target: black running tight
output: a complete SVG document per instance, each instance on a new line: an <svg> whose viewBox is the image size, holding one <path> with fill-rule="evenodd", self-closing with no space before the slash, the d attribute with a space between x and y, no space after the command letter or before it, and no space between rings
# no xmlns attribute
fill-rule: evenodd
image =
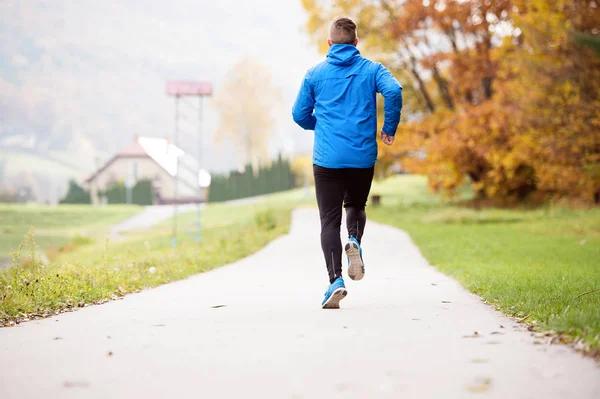
<svg viewBox="0 0 600 399"><path fill-rule="evenodd" d="M374 167L362 169L357 168L335 169L325 168L314 165L314 170L316 193L321 223L321 244L331 283L342 274L342 244L340 238L340 230L342 215L342 204L346 211L346 224L349 236L355 237L360 244L362 238L366 222L365 208L374 174Z"/></svg>

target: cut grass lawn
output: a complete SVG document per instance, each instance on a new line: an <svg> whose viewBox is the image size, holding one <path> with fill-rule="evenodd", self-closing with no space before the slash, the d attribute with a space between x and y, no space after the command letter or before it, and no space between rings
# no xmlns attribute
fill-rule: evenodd
<svg viewBox="0 0 600 399"><path fill-rule="evenodd" d="M64 245L77 239L78 236L87 237L100 234L113 225L140 211L140 207L132 206L112 206L98 208L82 205L45 206L41 205L10 205L0 204L0 258L10 258L10 250L18 247L28 230L33 227L36 231L36 239L37 247L44 251Z"/></svg>
<svg viewBox="0 0 600 399"><path fill-rule="evenodd" d="M600 288L600 209L572 209L550 206L533 210L516 210L493 209L476 210L451 204L443 204L427 192L424 179L417 176L400 176L375 185L372 191L382 193L383 206L376 208L370 207L367 215L374 220L406 230L431 264L460 281L467 289L481 296L489 303L511 316L525 318L541 330L550 330L584 340L588 350L597 352L600 348L600 292L592 290Z"/></svg>
<svg viewBox="0 0 600 399"><path fill-rule="evenodd" d="M61 254L46 267L31 258L36 256L31 251L32 237L28 240L21 256L21 266L0 272L0 325L9 325L29 318L46 316L72 308L106 301L125 294L177 280L227 264L249 255L258 250L275 238L288 231L293 203L277 201L237 207L234 217L226 205L209 206L203 213L204 224L202 241L199 245L181 229L178 238L179 244L175 250L171 246L171 230L169 222L145 232L128 233L124 242L98 241Z"/></svg>

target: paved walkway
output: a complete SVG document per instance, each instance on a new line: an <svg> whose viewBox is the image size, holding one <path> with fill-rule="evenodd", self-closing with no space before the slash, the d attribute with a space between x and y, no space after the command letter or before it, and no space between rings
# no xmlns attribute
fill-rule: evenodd
<svg viewBox="0 0 600 399"><path fill-rule="evenodd" d="M319 248L316 210L296 211L291 234L275 241L258 253L232 265L176 283L128 296L118 301L11 328L0 329L0 398L19 398L347 398L600 398L600 369L592 360L583 358L566 347L534 343L534 339L518 325L496 313L449 278L429 266L404 232L370 222L364 243L367 274L362 282L347 281L349 296L342 303L342 309L325 311L319 307L327 281Z"/></svg>
<svg viewBox="0 0 600 399"><path fill-rule="evenodd" d="M120 233L138 230L145 230L172 218L174 211L174 205L153 205L146 206L138 213L111 228L110 235L113 239L120 239ZM269 196L267 194L262 196L258 196L223 202L229 206L241 206L260 202ZM178 204L176 210L177 214L197 212L198 208L198 204ZM200 205L202 211L207 207L204 203Z"/></svg>
<svg viewBox="0 0 600 399"><path fill-rule="evenodd" d="M135 230L143 230L148 229L156 225L173 217L174 209L174 205L153 205L151 206L146 206L138 213L111 228L110 233L112 237L118 237L120 233ZM193 204L182 204L177 206L177 214L179 214L197 211L199 205ZM205 204L201 204L201 209L205 208Z"/></svg>

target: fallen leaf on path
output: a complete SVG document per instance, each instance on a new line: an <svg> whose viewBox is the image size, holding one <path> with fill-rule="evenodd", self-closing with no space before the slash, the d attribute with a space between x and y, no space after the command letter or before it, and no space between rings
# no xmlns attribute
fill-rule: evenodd
<svg viewBox="0 0 600 399"><path fill-rule="evenodd" d="M519 319L517 319L517 322L521 323L522 322L529 318L532 314L531 313Z"/></svg>
<svg viewBox="0 0 600 399"><path fill-rule="evenodd" d="M113 357L113 352L111 351L110 350L107 354L107 356L111 357L112 355Z"/></svg>
<svg viewBox="0 0 600 399"><path fill-rule="evenodd" d="M217 305L210 307L213 308L215 308L213 309L225 307L228 305Z"/></svg>
<svg viewBox="0 0 600 399"><path fill-rule="evenodd" d="M481 378L476 380L473 384L468 384L466 387L467 390L471 392L478 393L484 392L488 391L491 387L491 378Z"/></svg>
<svg viewBox="0 0 600 399"><path fill-rule="evenodd" d="M476 331L473 331L475 332L471 335L464 335L463 338L478 338L482 336Z"/></svg>

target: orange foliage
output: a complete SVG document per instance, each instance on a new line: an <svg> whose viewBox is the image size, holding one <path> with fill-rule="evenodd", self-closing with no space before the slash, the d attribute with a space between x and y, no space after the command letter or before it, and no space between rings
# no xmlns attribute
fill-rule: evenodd
<svg viewBox="0 0 600 399"><path fill-rule="evenodd" d="M469 181L480 198L522 200L532 195L547 197L562 196L600 202L600 57L590 48L577 44L573 37L575 32L599 36L600 13L596 2L589 0L392 0L348 0L327 1L311 0L304 3L310 15L317 11L321 21L327 21L327 10L338 15L342 11L357 19L369 56L384 60L398 76L408 98L403 115L413 115L413 121L401 124L397 133L396 144L391 148L380 147L379 175L398 161L412 172L426 174L433 190L451 194L461 185Z"/></svg>

